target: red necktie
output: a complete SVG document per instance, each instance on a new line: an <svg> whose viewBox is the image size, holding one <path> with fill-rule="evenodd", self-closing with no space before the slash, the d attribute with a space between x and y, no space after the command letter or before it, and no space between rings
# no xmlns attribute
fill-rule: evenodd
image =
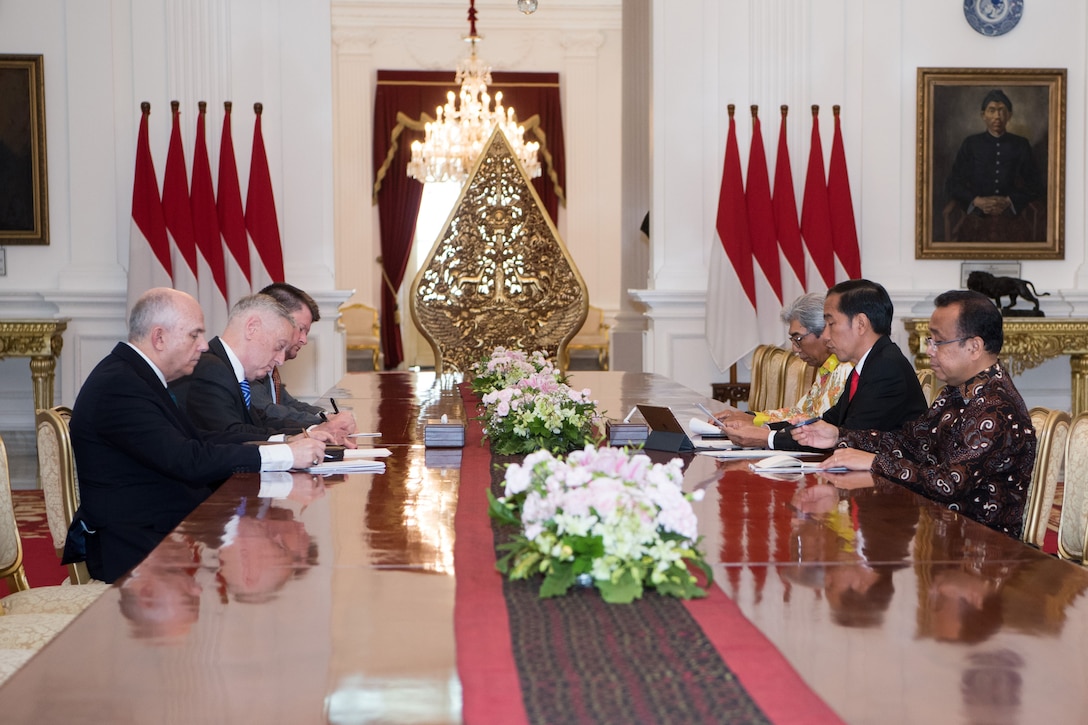
<svg viewBox="0 0 1088 725"><path fill-rule="evenodd" d="M849 386L848 401L852 400L855 393L858 385L859 376L856 369L851 371L850 376L849 382Z"/></svg>

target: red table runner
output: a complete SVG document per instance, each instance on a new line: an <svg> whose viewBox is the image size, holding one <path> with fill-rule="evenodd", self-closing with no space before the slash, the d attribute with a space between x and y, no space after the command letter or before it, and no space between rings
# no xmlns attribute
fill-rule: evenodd
<svg viewBox="0 0 1088 725"><path fill-rule="evenodd" d="M537 597L539 581L507 582L495 569L495 545L511 533L494 527L487 514L486 492L490 486L500 496L504 464L517 458L494 459L482 441L482 425L473 420L467 429L455 526L455 628L458 670L463 690L463 716L466 723L591 722L668 722L835 723L840 719L811 691L773 645L741 614L737 606L715 585L706 599L685 602L651 592L631 605L607 605L594 590L578 590L559 598L542 600ZM469 416L475 411L476 401L467 385L461 388Z"/></svg>

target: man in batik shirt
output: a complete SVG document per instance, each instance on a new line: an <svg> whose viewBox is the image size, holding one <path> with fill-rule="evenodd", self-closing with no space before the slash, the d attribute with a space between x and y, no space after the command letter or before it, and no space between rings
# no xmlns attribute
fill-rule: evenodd
<svg viewBox="0 0 1088 725"><path fill-rule="evenodd" d="M851 470L868 470L895 481L1013 538L1021 535L1026 497L1036 453L1036 437L1025 403L998 358L1003 342L1002 316L990 299L972 291L954 290L938 295L929 325L931 336L925 341L935 375L946 383L929 411L895 431L850 431L819 423L794 430L794 438L804 445L821 447L840 446L827 461L828 466L844 466Z"/></svg>

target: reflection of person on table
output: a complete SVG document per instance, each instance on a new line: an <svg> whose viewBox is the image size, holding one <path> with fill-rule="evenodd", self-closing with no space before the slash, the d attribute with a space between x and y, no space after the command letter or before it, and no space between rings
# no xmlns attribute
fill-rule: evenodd
<svg viewBox="0 0 1088 725"><path fill-rule="evenodd" d="M901 516L888 516L889 507L895 507L897 499L893 494L876 489L853 493L822 483L800 489L794 496L793 505L800 515L794 520L791 546L795 546L794 557L804 567L783 574L799 574L803 577L798 583L821 586L835 622L843 626L868 627L880 624L894 594L893 574L904 567L914 530L913 503L904 502ZM813 567L823 570L818 577L804 570ZM882 496L889 497L877 507L873 501Z"/></svg>
<svg viewBox="0 0 1088 725"><path fill-rule="evenodd" d="M226 524L219 549L220 574L225 584L228 595L238 602L259 603L272 599L293 576L301 576L316 560L316 546L302 522L295 520L293 510L273 506L270 498L250 502L243 498L235 514Z"/></svg>
<svg viewBox="0 0 1088 725"><path fill-rule="evenodd" d="M892 300L883 286L865 279L843 281L829 290L824 303L825 326L821 338L839 360L853 364L845 389L834 405L821 415L829 427L863 430L867 429L892 430L921 414L926 409L925 400L912 365L890 338L893 309ZM731 440L738 445L771 448L779 450L802 450L802 445L786 430L766 430L741 421L731 421L724 424ZM805 442L813 451L822 448Z"/></svg>
<svg viewBox="0 0 1088 725"><path fill-rule="evenodd" d="M843 466L853 470L871 470L1014 538L1021 534L1027 486L1031 478L1036 452L1036 438L1025 403L998 359L1003 343L1002 314L988 298L973 291L953 290L937 296L929 324L930 336L926 341L932 367L938 378L946 382L929 411L897 431L850 431L819 423L793 431L800 444L822 447L841 446L827 460L828 466Z"/></svg>
<svg viewBox="0 0 1088 725"><path fill-rule="evenodd" d="M145 557L173 528L227 478L235 472L285 470L314 464L323 458L324 442L300 436L285 445L243 445L267 437L248 433L201 433L172 399L166 384L191 372L207 345L204 336L204 317L198 302L187 293L160 287L143 294L134 305L130 316L128 341L121 343L91 371L76 399L71 420L72 444L79 476L81 504L68 537L82 538L86 528L86 560L91 577L111 583Z"/></svg>
<svg viewBox="0 0 1088 725"><path fill-rule="evenodd" d="M1007 125L1013 114L1013 105L1004 92L995 89L986 94L982 101L981 114L986 130L967 137L961 144L946 184L946 192L967 215L954 232L954 241L1037 241L1024 214L1030 203L1043 195L1039 171L1028 138L1007 132Z"/></svg>
<svg viewBox="0 0 1088 725"><path fill-rule="evenodd" d="M148 556L140 566L119 584L121 613L132 623L133 635L137 638L172 640L185 636L199 617L201 587L194 577L198 566L197 556L191 543L181 534L174 532L165 538Z"/></svg>
<svg viewBox="0 0 1088 725"><path fill-rule="evenodd" d="M809 293L798 298L782 309L781 318L788 326L788 337L792 346L793 353L810 366L817 369L815 381L805 396L791 406L774 410L754 412L753 416L733 408L715 414L720 421L733 420L760 426L770 423L786 421L799 417L806 418L819 416L835 404L843 391L846 379L853 365L841 362L835 355L829 352L825 340L821 337L825 326L824 315L824 293Z"/></svg>

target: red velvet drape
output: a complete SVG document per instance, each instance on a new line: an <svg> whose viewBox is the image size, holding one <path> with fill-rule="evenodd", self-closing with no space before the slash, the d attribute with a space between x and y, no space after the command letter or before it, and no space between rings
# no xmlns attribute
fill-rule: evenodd
<svg viewBox="0 0 1088 725"><path fill-rule="evenodd" d="M424 113L433 118L436 106L444 104L447 90L455 90L454 72L412 71L378 71L374 129L374 200L379 210L383 280L381 300L381 340L386 369L393 369L403 361L403 350L396 296L405 275L421 200L423 184L407 176L406 167L411 155L410 143L423 137L422 131L415 131L404 124L404 117L416 123ZM557 73L495 73L489 92L503 91L504 105L515 108L520 122L524 123L534 115L539 116L543 138L531 131L526 132L526 140L542 140L542 176L532 182L552 219L556 218L565 185L564 143Z"/></svg>

